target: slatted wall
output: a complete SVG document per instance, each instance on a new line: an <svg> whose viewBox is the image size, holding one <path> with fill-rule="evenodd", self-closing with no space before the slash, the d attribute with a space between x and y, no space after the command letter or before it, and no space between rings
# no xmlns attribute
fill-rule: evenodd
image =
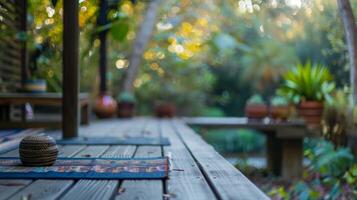
<svg viewBox="0 0 357 200"><path fill-rule="evenodd" d="M21 81L24 76L24 70L21 69L25 67L26 57L26 46L25 42L20 41L19 38L21 38L21 32L26 29L26 20L22 20L26 18L26 0L0 0L0 92L13 92L17 90L21 87Z"/></svg>

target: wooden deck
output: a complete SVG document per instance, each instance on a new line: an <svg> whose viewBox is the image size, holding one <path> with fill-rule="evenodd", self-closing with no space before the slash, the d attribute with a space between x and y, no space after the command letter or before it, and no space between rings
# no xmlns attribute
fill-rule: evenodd
<svg viewBox="0 0 357 200"><path fill-rule="evenodd" d="M171 157L171 170L168 179L163 181L159 180L80 180L76 181L72 180L0 180L0 200L5 199L86 199L190 199L194 200L205 199L232 199L255 200L268 199L268 197L263 193L238 170L229 163L191 129L182 122L177 120L159 120L148 118L137 118L130 120L113 120L96 122L89 126L80 128L80 135L85 136L129 136L143 135L149 137L165 136L169 138L171 146L124 146L112 145L90 146L70 145L60 146L60 157L148 157L167 156ZM18 150L13 150L0 155L1 156L18 156ZM5 148L4 142L0 148ZM57 131L47 132L53 134Z"/></svg>

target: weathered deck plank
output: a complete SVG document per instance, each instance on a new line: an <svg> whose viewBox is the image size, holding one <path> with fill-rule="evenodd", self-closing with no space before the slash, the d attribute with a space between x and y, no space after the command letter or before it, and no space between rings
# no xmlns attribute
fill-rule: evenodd
<svg viewBox="0 0 357 200"><path fill-rule="evenodd" d="M72 157L85 148L87 146L81 145L58 145L59 151L58 157Z"/></svg>
<svg viewBox="0 0 357 200"><path fill-rule="evenodd" d="M88 146L86 147L82 150L77 153L74 157L77 158L91 158L100 157L108 148L109 150L109 145L97 145L93 146Z"/></svg>
<svg viewBox="0 0 357 200"><path fill-rule="evenodd" d="M263 193L251 182L239 171L226 160L219 154L197 134L191 129L179 121L174 121L174 127L176 128L176 132L183 141L190 152L198 163L204 174L206 179L213 188L215 192L219 197L221 199L242 199L247 200L266 199L270 199Z"/></svg>
<svg viewBox="0 0 357 200"><path fill-rule="evenodd" d="M0 181L0 200L4 200L7 199L18 191L26 186L32 182L31 180L27 180L11 179L3 179L1 180Z"/></svg>
<svg viewBox="0 0 357 200"><path fill-rule="evenodd" d="M0 153L0 157L19 157L19 151L17 147L16 149L8 151L8 152L1 154Z"/></svg>
<svg viewBox="0 0 357 200"><path fill-rule="evenodd" d="M37 180L31 184L27 187L20 191L10 198L10 200L35 199L38 200L53 200L57 198L63 193L73 184L73 180L49 180L39 179L41 180Z"/></svg>
<svg viewBox="0 0 357 200"><path fill-rule="evenodd" d="M135 152L137 147L134 145L124 145L118 146L114 145L110 147L101 157L106 158L129 158L133 157L133 156Z"/></svg>
<svg viewBox="0 0 357 200"><path fill-rule="evenodd" d="M64 195L61 199L68 200L92 200L103 199L103 200L112 198L114 194L114 192L117 188L119 182L115 180L85 180L83 179L79 181L71 188L71 190Z"/></svg>
<svg viewBox="0 0 357 200"><path fill-rule="evenodd" d="M216 199L216 198L213 192L203 176L194 160L182 142L175 133L170 122L166 120L161 123L161 130L162 136L170 138L171 146L164 147L164 151L165 155L171 155L171 166L170 179L167 180L167 195L175 199L195 200Z"/></svg>

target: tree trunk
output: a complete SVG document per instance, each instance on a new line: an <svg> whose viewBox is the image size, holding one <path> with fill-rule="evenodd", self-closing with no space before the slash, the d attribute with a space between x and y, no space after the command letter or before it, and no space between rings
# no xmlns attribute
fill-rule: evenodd
<svg viewBox="0 0 357 200"><path fill-rule="evenodd" d="M126 72L123 83L123 90L131 92L133 90L133 86L134 82L139 70L139 66L142 56L147 45L150 39L150 37L153 31L155 23L160 0L152 0L148 3L146 12L138 33L137 33L131 55L129 59L129 66Z"/></svg>
<svg viewBox="0 0 357 200"><path fill-rule="evenodd" d="M347 44L349 54L350 70L350 80L352 95L353 105L355 105L357 101L357 28L356 24L351 5L349 1L350 0L338 0L338 2L339 8L343 23L345 31L346 42Z"/></svg>

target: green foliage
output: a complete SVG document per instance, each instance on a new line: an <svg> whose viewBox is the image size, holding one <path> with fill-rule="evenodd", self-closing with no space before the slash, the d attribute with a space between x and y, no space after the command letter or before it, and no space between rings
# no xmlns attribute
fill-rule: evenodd
<svg viewBox="0 0 357 200"><path fill-rule="evenodd" d="M353 165L353 157L348 148L343 148L335 149L332 143L322 140L314 140L314 145L310 145L305 151L305 155L310 161L309 165L304 171L304 177L301 179L288 185L280 186L275 186L267 193L272 197L278 199L288 199L311 200L330 199L328 200L343 199L356 199L357 195L356 191L357 171L357 166L355 162Z"/></svg>
<svg viewBox="0 0 357 200"><path fill-rule="evenodd" d="M132 93L128 92L123 92L119 94L117 98L117 101L120 102L125 102L134 103L136 101L135 97Z"/></svg>
<svg viewBox="0 0 357 200"><path fill-rule="evenodd" d="M333 144L328 142L321 142L308 153L308 156L311 160L311 169L319 173L323 176L327 177L329 176L334 177L338 177L342 175L352 166L353 160L353 156L348 148L341 148L335 149Z"/></svg>
<svg viewBox="0 0 357 200"><path fill-rule="evenodd" d="M129 24L125 22L121 21L117 23L116 23L111 27L110 32L112 36L115 40L122 41L125 39L129 31Z"/></svg>
<svg viewBox="0 0 357 200"><path fill-rule="evenodd" d="M335 87L335 84L332 82L333 78L331 74L328 69L324 66L320 65L312 65L311 62L307 62L305 65L299 64L295 68L288 72L283 76L284 80L283 86L279 89L278 93L286 97L295 103L299 103L301 101L323 101L325 100L329 102L332 101L330 94Z"/></svg>
<svg viewBox="0 0 357 200"><path fill-rule="evenodd" d="M220 108L216 107L206 107L208 108L204 108L200 114L200 116L215 117L224 117L225 115L224 113Z"/></svg>
<svg viewBox="0 0 357 200"><path fill-rule="evenodd" d="M284 97L280 96L274 96L271 100L271 105L274 106L285 106L289 104L288 100Z"/></svg>
<svg viewBox="0 0 357 200"><path fill-rule="evenodd" d="M225 153L229 152L236 153L260 152L264 149L265 141L264 136L254 131L248 130L228 130L223 129L221 130L211 130L206 132L202 132L205 130L198 130L199 133L202 133L203 138L209 143L212 144L215 149L220 152Z"/></svg>
<svg viewBox="0 0 357 200"><path fill-rule="evenodd" d="M262 97L261 95L257 94L256 94L252 96L247 100L247 104L252 105L266 104L265 103L265 102Z"/></svg>

